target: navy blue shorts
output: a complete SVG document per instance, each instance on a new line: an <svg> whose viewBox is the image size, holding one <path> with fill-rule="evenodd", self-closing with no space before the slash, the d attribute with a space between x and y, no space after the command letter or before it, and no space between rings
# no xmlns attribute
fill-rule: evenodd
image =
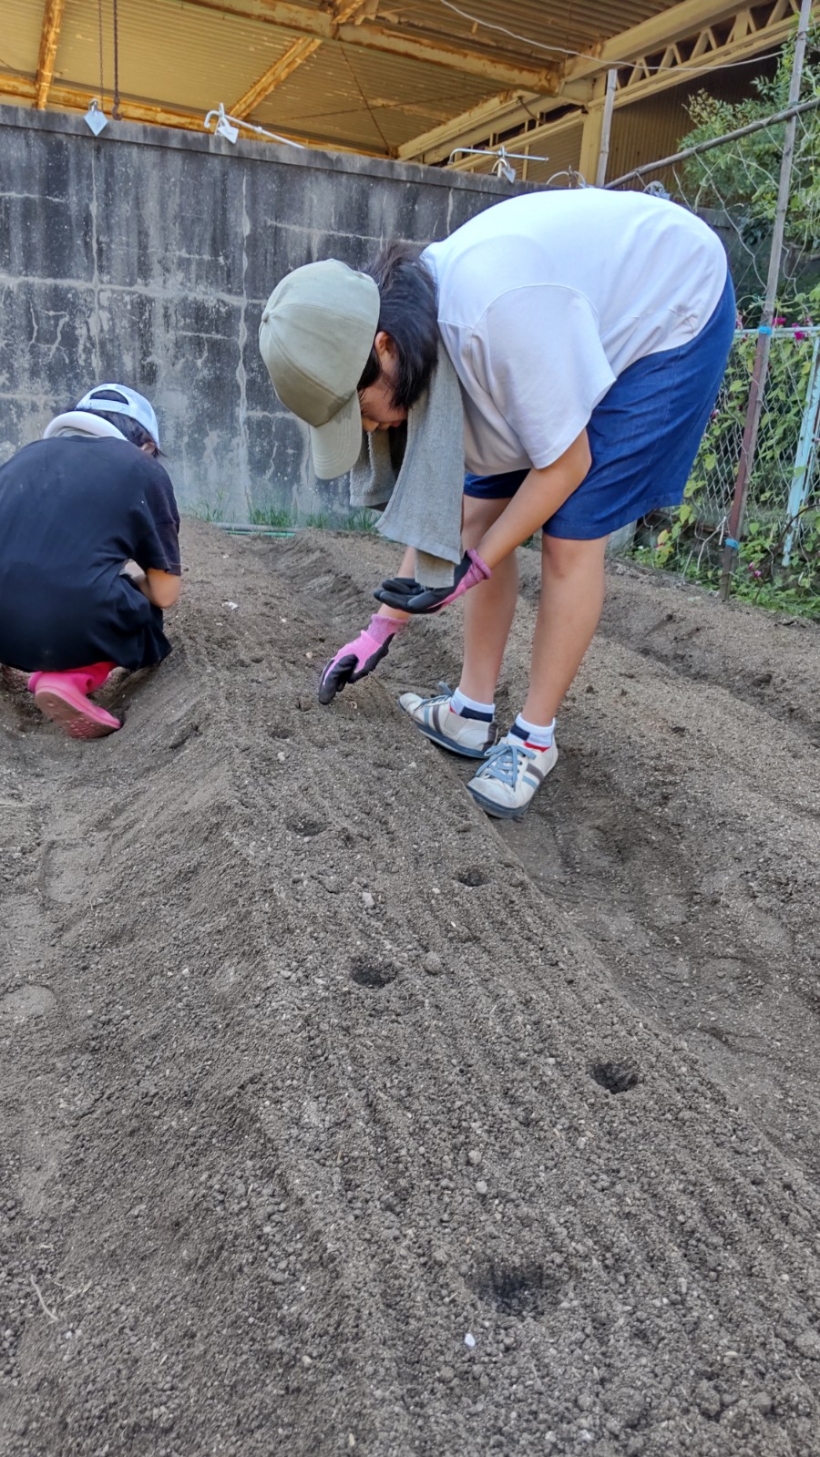
<svg viewBox="0 0 820 1457"><path fill-rule="evenodd" d="M679 505L722 380L734 336L737 311L731 278L727 276L724 292L712 316L699 335L685 345L640 359L625 370L594 410L586 428L593 462L585 480L543 526L546 535L573 540L599 539L657 509ZM470 497L502 500L513 496L529 472L519 469L488 476L465 475L465 494Z"/></svg>

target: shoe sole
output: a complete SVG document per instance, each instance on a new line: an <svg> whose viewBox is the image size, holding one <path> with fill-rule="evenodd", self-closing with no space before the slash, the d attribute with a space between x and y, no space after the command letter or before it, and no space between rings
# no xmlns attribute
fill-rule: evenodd
<svg viewBox="0 0 820 1457"><path fill-rule="evenodd" d="M120 721L107 722L99 720L81 710L55 692L48 690L34 694L35 705L46 717L57 724L70 737L85 740L103 737L117 731L121 726ZM92 710L95 705L88 705Z"/></svg>
<svg viewBox="0 0 820 1457"><path fill-rule="evenodd" d="M504 819L521 820L532 803L532 798L525 806L518 808L505 808L490 800L485 798L468 786L469 792L475 803L486 813L492 817Z"/></svg>
<svg viewBox="0 0 820 1457"><path fill-rule="evenodd" d="M433 728L429 727L413 718L413 722L428 739L448 751L458 756L470 759L484 759L487 746L478 750L459 745L441 735Z"/></svg>

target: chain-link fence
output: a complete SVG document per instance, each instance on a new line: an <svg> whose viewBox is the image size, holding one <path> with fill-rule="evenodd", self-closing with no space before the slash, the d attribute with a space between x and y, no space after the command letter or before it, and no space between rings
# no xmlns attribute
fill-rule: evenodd
<svg viewBox="0 0 820 1457"><path fill-rule="evenodd" d="M779 591L784 605L816 607L820 597L820 171L820 45L816 29L803 34L804 55L794 41L785 49L775 78L758 84L758 96L731 105L704 94L689 105L693 128L679 152L607 183L608 188L643 188L690 208L713 225L726 245L738 297L739 325L724 384L689 482L682 508L637 525L636 547L656 563L709 582L755 594Z"/></svg>
<svg viewBox="0 0 820 1457"><path fill-rule="evenodd" d="M750 584L786 573L819 572L815 542L820 505L820 453L817 446L820 427L820 326L773 327L768 381L761 414L756 450L748 484L741 569ZM688 484L683 505L677 510L639 524L634 542L639 549L653 553L658 562L709 582L719 570L736 483L758 340L758 330L738 329L724 382Z"/></svg>

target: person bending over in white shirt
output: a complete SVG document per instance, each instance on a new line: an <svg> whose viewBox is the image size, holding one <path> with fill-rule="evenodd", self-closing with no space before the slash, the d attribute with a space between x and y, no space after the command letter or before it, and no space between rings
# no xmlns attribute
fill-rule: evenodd
<svg viewBox="0 0 820 1457"><path fill-rule="evenodd" d="M468 787L475 800L492 816L519 817L556 761L555 716L596 629L603 601L605 546L610 533L651 511L679 504L724 372L735 328L735 299L722 245L705 223L675 204L642 194L584 190L529 194L495 205L421 253L391 244L368 271L348 270L335 288L332 313L344 316L343 338L335 342L325 329L315 264L295 271L269 302L259 340L277 393L310 427L316 474L330 479L353 467L362 433L398 426L427 385L441 347L445 349L462 385L465 471L463 558L448 589L425 590L414 579L414 552L406 552L399 574L376 593L383 605L359 638L341 648L324 670L320 697L326 703L346 684L368 673L386 653L391 639L415 615L437 611L466 593L464 663L456 693L426 699L409 692L398 700L425 735L455 753L482 761ZM543 526L541 598L533 642L529 693L506 735L494 744L495 688L519 593L515 549Z"/></svg>

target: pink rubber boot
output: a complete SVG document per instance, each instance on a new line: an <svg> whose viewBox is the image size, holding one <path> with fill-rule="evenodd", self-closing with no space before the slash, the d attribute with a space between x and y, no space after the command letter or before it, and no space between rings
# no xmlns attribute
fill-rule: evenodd
<svg viewBox="0 0 820 1457"><path fill-rule="evenodd" d="M104 662L57 673L35 672L29 679L28 686L34 697L35 704L45 716L55 722L71 737L85 739L103 737L121 728L120 720L89 700L88 695L103 686L115 665L111 662Z"/></svg>

